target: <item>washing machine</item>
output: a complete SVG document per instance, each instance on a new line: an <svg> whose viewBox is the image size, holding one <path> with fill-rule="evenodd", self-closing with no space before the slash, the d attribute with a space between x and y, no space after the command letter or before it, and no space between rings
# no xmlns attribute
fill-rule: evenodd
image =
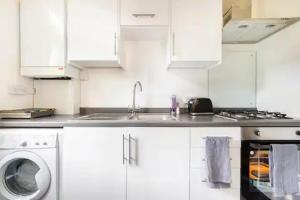
<svg viewBox="0 0 300 200"><path fill-rule="evenodd" d="M0 200L58 200L58 140L57 141L59 130L53 129L0 129L0 196Z"/></svg>

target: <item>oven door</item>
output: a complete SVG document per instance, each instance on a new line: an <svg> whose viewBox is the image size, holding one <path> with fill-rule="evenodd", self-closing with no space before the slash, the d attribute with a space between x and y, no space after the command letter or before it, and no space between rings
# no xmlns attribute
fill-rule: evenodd
<svg viewBox="0 0 300 200"><path fill-rule="evenodd" d="M298 144L298 149L300 152L300 141L242 141L242 151L241 155L242 165L242 174L241 178L242 190L242 195L244 199L249 200L274 200L272 187L271 186L269 175L269 152L271 144ZM287 199L300 199L300 193L299 196L293 196L297 198L290 197L285 198ZM299 178L299 184L300 182L300 172L298 176Z"/></svg>

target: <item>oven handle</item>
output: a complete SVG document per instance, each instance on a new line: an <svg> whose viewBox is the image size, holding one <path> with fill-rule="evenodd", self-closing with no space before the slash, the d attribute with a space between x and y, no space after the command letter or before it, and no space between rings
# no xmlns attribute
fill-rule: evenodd
<svg viewBox="0 0 300 200"><path fill-rule="evenodd" d="M250 143L249 146L254 149L261 150L270 150L271 146L272 145L263 145L254 143Z"/></svg>

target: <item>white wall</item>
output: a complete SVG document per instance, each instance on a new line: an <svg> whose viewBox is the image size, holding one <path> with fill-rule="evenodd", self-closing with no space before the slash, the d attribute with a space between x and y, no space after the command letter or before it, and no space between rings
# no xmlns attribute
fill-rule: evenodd
<svg viewBox="0 0 300 200"><path fill-rule="evenodd" d="M300 23L298 23L265 40L258 45L258 95L257 101L258 103L258 108L264 110L277 111L284 112L293 117L300 117L300 36Z"/></svg>
<svg viewBox="0 0 300 200"><path fill-rule="evenodd" d="M166 45L159 41L128 41L126 44L126 63L125 70L115 69L91 69L87 71L89 75L89 80L82 83L81 107L126 107L132 104L132 92L135 81L139 80L142 82L144 91L140 94L139 93L137 103L144 107L169 107L171 95L176 94L179 98L181 102L185 102L187 97L191 97L195 96L206 97L208 96L208 70L190 69L186 70L174 69L166 70Z"/></svg>
<svg viewBox="0 0 300 200"><path fill-rule="evenodd" d="M7 92L9 87L15 87L22 88L25 90L29 90L33 88L33 82L32 80L20 77L19 69L19 45L18 12L18 5L17 0L0 0L0 25L1 29L0 34L0 109L12 109L21 108L32 107L33 99L32 95L11 95Z"/></svg>
<svg viewBox="0 0 300 200"><path fill-rule="evenodd" d="M132 103L132 88L135 81L139 80L143 83L144 89L138 100L139 104L145 107L169 107L171 94L177 94L183 103L187 97L198 96L204 97L208 96L208 70L166 70L165 56L165 46L159 41L137 41L126 43L127 60L125 70L113 69L93 69L87 70L90 79L81 83L81 107L126 107ZM300 36L300 22L278 33L256 45L246 47L238 45L228 46L224 49L235 50L257 50L258 60L258 72L257 103L259 109L284 112L293 117L300 117ZM33 81L19 76L18 20L18 11L17 0L0 0L0 25L1 29L0 46L0 109L8 109L33 107L33 95L8 95L8 86L18 86L30 90L33 86ZM39 92L35 96L35 107L57 107L60 114L69 114L78 111L80 91L78 82L66 81L35 81L35 86ZM264 0L272 4L271 0Z"/></svg>
<svg viewBox="0 0 300 200"><path fill-rule="evenodd" d="M178 96L183 107L188 98L197 96L202 97L207 97L209 92L208 86L208 70L194 69L174 69L166 70L166 61L165 48L159 41L132 41L126 43L127 61L125 70L115 69L91 69L87 70L89 80L82 83L81 107L126 107L132 103L132 91L134 82L139 80L143 83L144 90L141 94L138 92L138 98L137 102L143 107L170 107L170 95L174 94ZM255 88L255 83L251 86L241 87L241 83L235 82L234 84L239 85L239 89L243 89L245 93L250 92L254 96L247 100L239 97L244 100L235 107L255 107L255 92L251 91ZM244 52L255 51L255 45L224 45L223 54L227 56L226 52L239 51ZM227 94L233 96L241 94L241 92L228 89ZM215 106L229 107L233 107L232 103L227 103L218 104L219 100ZM217 94L215 92L213 97L224 100L223 96L224 92ZM252 77L246 77L251 83L255 79L255 73ZM219 81L217 80L211 80L209 85L213 85L212 81ZM242 61L240 65L242 71L243 66ZM222 65L219 68L227 67ZM249 106L249 101L253 104ZM233 79L240 80L244 81L244 79ZM254 72L256 66L254 66Z"/></svg>
<svg viewBox="0 0 300 200"><path fill-rule="evenodd" d="M235 45L224 45L223 50L223 57L221 65L210 70L209 75L209 95L215 107L240 108L252 108L256 107L256 83L257 61L257 54L255 50L254 45L238 45L234 48L231 48Z"/></svg>

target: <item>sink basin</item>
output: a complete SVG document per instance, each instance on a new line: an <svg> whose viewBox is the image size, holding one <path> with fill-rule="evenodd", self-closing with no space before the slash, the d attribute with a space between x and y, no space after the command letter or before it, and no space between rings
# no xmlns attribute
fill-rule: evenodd
<svg viewBox="0 0 300 200"><path fill-rule="evenodd" d="M80 120L128 120L128 116L118 114L106 113L95 113L93 114L92 114L84 116L77 118Z"/></svg>
<svg viewBox="0 0 300 200"><path fill-rule="evenodd" d="M150 113L152 114L138 114L137 117L133 118L132 120L149 121L170 121L175 120L177 119L172 117L168 114L163 114L165 113L159 114L154 114Z"/></svg>
<svg viewBox="0 0 300 200"><path fill-rule="evenodd" d="M101 120L105 121L105 120L109 121L120 120L141 121L172 121L177 119L173 117L172 118L169 114L163 113L150 113L144 114L146 113L140 113L138 114L134 117L130 117L130 115L128 114L108 113L95 113L93 114L92 114L84 116L77 118L79 120Z"/></svg>

